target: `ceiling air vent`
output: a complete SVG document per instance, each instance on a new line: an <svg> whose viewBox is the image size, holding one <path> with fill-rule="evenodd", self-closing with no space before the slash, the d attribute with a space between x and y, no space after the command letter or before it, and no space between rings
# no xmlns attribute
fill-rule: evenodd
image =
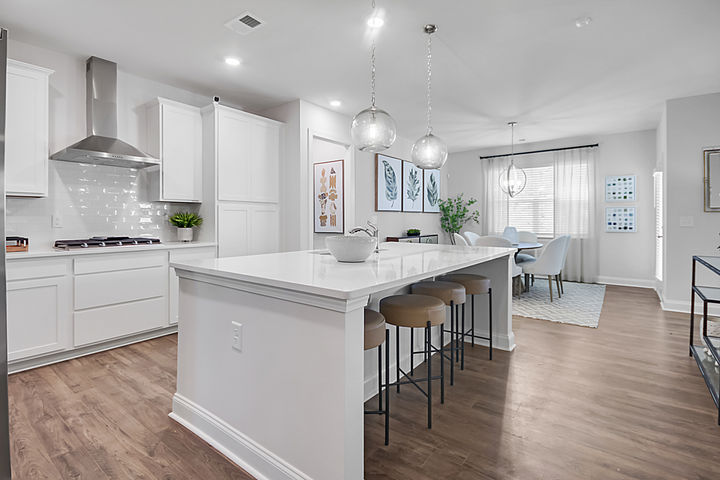
<svg viewBox="0 0 720 480"><path fill-rule="evenodd" d="M265 22L263 21L253 14L249 12L245 12L234 18L225 24L226 27L237 33L245 35L264 26Z"/></svg>

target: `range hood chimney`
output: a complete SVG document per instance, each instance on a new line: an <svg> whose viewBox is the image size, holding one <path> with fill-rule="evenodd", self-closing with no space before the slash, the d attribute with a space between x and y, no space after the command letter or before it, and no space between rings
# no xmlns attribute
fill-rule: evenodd
<svg viewBox="0 0 720 480"><path fill-rule="evenodd" d="M86 63L86 102L88 137L52 155L50 159L72 162L116 166L130 168L144 168L160 164L159 160L150 156L129 144L117 138L117 64L97 57L90 57Z"/></svg>

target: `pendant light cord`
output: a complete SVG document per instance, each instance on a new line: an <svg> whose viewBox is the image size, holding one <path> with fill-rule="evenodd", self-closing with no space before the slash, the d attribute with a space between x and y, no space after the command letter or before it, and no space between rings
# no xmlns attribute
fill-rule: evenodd
<svg viewBox="0 0 720 480"><path fill-rule="evenodd" d="M426 95L427 105L427 133L428 135L432 133L432 127L431 123L432 115L431 88L432 90L432 33L428 33L427 48L427 91Z"/></svg>
<svg viewBox="0 0 720 480"><path fill-rule="evenodd" d="M375 53L376 48L375 39L375 35L373 32L372 36L371 53L371 108L375 109L376 105L376 69L375 60L376 62ZM377 16L376 5L375 0L372 0L372 6L373 16Z"/></svg>

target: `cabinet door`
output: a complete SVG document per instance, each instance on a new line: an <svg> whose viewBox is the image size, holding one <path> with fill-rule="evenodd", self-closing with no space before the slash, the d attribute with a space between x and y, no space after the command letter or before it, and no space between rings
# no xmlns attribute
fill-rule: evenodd
<svg viewBox="0 0 720 480"><path fill-rule="evenodd" d="M252 206L250 220L250 239L249 254L276 253L279 249L279 216L277 206L272 204Z"/></svg>
<svg viewBox="0 0 720 480"><path fill-rule="evenodd" d="M249 253L249 238L250 216L251 206L240 204L219 204L218 209L218 257L226 257L246 255Z"/></svg>
<svg viewBox="0 0 720 480"><path fill-rule="evenodd" d="M254 120L252 124L252 159L250 163L251 173L251 200L258 202L279 202L279 169L280 147L280 125L274 123L258 120Z"/></svg>
<svg viewBox="0 0 720 480"><path fill-rule="evenodd" d="M250 117L242 113L223 108L217 110L216 138L217 144L217 200L222 201L245 201L250 200L251 171L250 166L252 138L252 121Z"/></svg>
<svg viewBox="0 0 720 480"><path fill-rule="evenodd" d="M5 155L6 195L23 196L46 197L48 193L48 101L48 77L51 71L38 67L9 60L7 70L6 133Z"/></svg>
<svg viewBox="0 0 720 480"><path fill-rule="evenodd" d="M202 198L202 120L200 111L193 107L188 107L170 104L161 104L162 123L161 134L162 152L161 156L162 166L162 197L164 201L188 201L199 202Z"/></svg>
<svg viewBox="0 0 720 480"><path fill-rule="evenodd" d="M71 314L69 281L67 277L48 278L7 282L7 326L8 360L11 361L62 350L70 346L68 332Z"/></svg>

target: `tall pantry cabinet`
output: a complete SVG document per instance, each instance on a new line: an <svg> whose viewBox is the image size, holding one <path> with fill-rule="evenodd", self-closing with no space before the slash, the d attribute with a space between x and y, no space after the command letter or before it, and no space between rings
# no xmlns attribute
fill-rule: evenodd
<svg viewBox="0 0 720 480"><path fill-rule="evenodd" d="M215 217L215 227L219 257L223 257L277 252L279 248L279 181L280 147L283 124L229 107L214 104L203 110L203 146L205 162L204 209L215 206L216 212L205 211L206 218ZM207 197L208 190L213 192L211 199Z"/></svg>

